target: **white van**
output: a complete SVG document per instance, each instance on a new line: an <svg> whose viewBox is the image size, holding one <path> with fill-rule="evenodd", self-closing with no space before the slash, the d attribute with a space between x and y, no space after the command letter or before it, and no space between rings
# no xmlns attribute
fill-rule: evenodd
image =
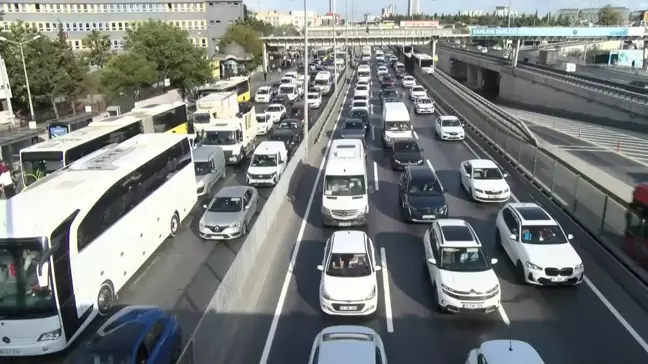
<svg viewBox="0 0 648 364"><path fill-rule="evenodd" d="M386 147L391 148L395 139L404 139L413 138L412 128L410 118L409 110L403 102L397 102L395 103L386 103L383 107L383 145Z"/></svg>
<svg viewBox="0 0 648 364"><path fill-rule="evenodd" d="M358 81L367 82L368 84L371 80L371 69L369 65L360 65L358 68L357 73Z"/></svg>
<svg viewBox="0 0 648 364"><path fill-rule="evenodd" d="M337 139L332 141L329 157L325 170L322 205L323 225L328 226L338 226L342 227L362 225L366 225L368 221L369 206L368 201L368 180L364 146L362 140L356 139Z"/></svg>
<svg viewBox="0 0 648 364"><path fill-rule="evenodd" d="M289 83L291 84L282 84L279 86L278 95L282 96L283 95L287 96L290 101L295 101L299 96L299 92L297 84L293 83Z"/></svg>
<svg viewBox="0 0 648 364"><path fill-rule="evenodd" d="M284 143L281 141L263 141L256 148L251 158L251 162L248 168L246 176L247 184L252 185L266 185L273 186L277 184L285 169L288 161L288 153Z"/></svg>
<svg viewBox="0 0 648 364"><path fill-rule="evenodd" d="M319 89L322 94L326 94L330 93L331 89L331 79L332 75L331 72L327 71L319 71L315 77L314 83L314 87L318 89Z"/></svg>

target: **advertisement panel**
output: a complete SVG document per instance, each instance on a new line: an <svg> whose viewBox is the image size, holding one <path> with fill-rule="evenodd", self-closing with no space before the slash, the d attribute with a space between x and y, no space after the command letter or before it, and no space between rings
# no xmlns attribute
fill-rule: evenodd
<svg viewBox="0 0 648 364"><path fill-rule="evenodd" d="M634 28L622 27L534 27L522 27L518 28L475 28L471 29L471 36L500 37L576 37L580 38L587 37L611 37L640 36L644 33L638 34Z"/></svg>
<svg viewBox="0 0 648 364"><path fill-rule="evenodd" d="M440 26L440 22L435 20L430 20L428 21L400 21L400 27L438 27Z"/></svg>

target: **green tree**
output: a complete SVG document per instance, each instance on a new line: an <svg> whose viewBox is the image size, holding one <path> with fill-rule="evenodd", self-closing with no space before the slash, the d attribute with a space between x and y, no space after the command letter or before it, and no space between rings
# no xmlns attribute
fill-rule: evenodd
<svg viewBox="0 0 648 364"><path fill-rule="evenodd" d="M188 33L162 21L150 20L141 24L135 29L127 30L124 47L127 51L131 51L143 55L149 61L156 65L158 74L158 80L169 78L172 87L186 89L203 84L211 78L211 63L202 49L196 48L190 40Z"/></svg>
<svg viewBox="0 0 648 364"><path fill-rule="evenodd" d="M222 49L233 42L243 47L247 53L251 54L253 58L246 66L249 71L259 66L262 62L262 52L263 44L259 37L258 33L253 29L243 24L233 24L227 28L227 30L221 38L219 46Z"/></svg>
<svg viewBox="0 0 648 364"><path fill-rule="evenodd" d="M59 65L64 73L64 76L61 82L59 96L63 96L70 104L72 112L76 115L76 105L78 97L87 93L88 89L86 81L88 74L88 68L83 58L75 54L66 41L67 36L60 25L57 37L53 40L53 44L57 50ZM58 111L54 102L55 111L58 119Z"/></svg>
<svg viewBox="0 0 648 364"><path fill-rule="evenodd" d="M622 20L621 13L610 5L606 5L599 10L598 17L598 25L616 25L621 24Z"/></svg>
<svg viewBox="0 0 648 364"><path fill-rule="evenodd" d="M139 53L127 51L112 57L100 72L101 82L106 89L115 95L120 94L126 94L134 96L135 92L144 86L154 83L158 80L158 68L155 63Z"/></svg>
<svg viewBox="0 0 648 364"><path fill-rule="evenodd" d="M84 47L90 49L84 55L88 64L96 66L100 68L104 67L107 63L111 55L111 47L110 36L96 30L92 30L82 41Z"/></svg>

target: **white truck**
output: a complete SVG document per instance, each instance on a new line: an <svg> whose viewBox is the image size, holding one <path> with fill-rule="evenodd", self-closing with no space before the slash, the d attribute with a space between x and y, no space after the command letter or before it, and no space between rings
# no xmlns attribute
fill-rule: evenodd
<svg viewBox="0 0 648 364"><path fill-rule="evenodd" d="M197 134L199 134L203 132L206 126L216 123L218 120L236 118L240 111L236 92L215 92L201 98L196 101L196 110L193 116L194 129Z"/></svg>
<svg viewBox="0 0 648 364"><path fill-rule="evenodd" d="M327 95L331 92L331 83L332 73L328 71L319 71L315 77L314 83L314 87L318 89L322 94Z"/></svg>
<svg viewBox="0 0 648 364"><path fill-rule="evenodd" d="M238 164L253 153L258 143L257 136L258 130L257 121L254 108L252 108L247 113L228 118L219 118L214 120L203 128L202 145L215 145L221 147L225 153L226 164Z"/></svg>

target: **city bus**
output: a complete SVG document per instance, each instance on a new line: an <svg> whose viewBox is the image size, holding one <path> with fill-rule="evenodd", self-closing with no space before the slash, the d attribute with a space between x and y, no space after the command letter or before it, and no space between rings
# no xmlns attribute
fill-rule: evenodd
<svg viewBox="0 0 648 364"><path fill-rule="evenodd" d="M643 183L636 186L632 196L633 198L626 212L625 245L625 251L630 257L643 267L648 269L648 184Z"/></svg>
<svg viewBox="0 0 648 364"><path fill-rule="evenodd" d="M181 223L197 201L193 157L187 134L141 134L119 145L113 145L97 151L37 182L38 186L7 200L0 201L3 222L0 226L0 264L9 268L0 283L2 292L0 336L6 338L0 351L0 356L36 356L59 352L70 346L98 315L106 315L117 301L117 294L169 236L176 236Z"/></svg>
<svg viewBox="0 0 648 364"><path fill-rule="evenodd" d="M89 125L92 121L95 114L90 112L84 112L72 115L58 119L53 119L46 122L47 129L48 135L50 139L58 137L69 133L73 131L81 129Z"/></svg>
<svg viewBox="0 0 648 364"><path fill-rule="evenodd" d="M183 102L174 102L166 104L151 104L136 108L123 115L133 116L143 119L143 127L144 133L170 133L187 134L191 132L192 128L188 116L187 105Z"/></svg>
<svg viewBox="0 0 648 364"><path fill-rule="evenodd" d="M435 65L435 61L433 57L427 54L420 54L416 53L412 55L414 62L421 68L424 73L430 74L434 73Z"/></svg>
<svg viewBox="0 0 648 364"><path fill-rule="evenodd" d="M219 92L223 92L236 91L238 96L238 102L241 103L250 101L251 97L250 84L250 78L247 76L235 76L225 80L221 80L207 86L202 87L198 89L198 99L202 98L212 93Z"/></svg>
<svg viewBox="0 0 648 364"><path fill-rule="evenodd" d="M20 151L20 163L24 189L37 181L79 159L113 143L120 143L142 133L142 119L131 116L113 116L100 121L91 123L86 127L40 143L25 148Z"/></svg>

